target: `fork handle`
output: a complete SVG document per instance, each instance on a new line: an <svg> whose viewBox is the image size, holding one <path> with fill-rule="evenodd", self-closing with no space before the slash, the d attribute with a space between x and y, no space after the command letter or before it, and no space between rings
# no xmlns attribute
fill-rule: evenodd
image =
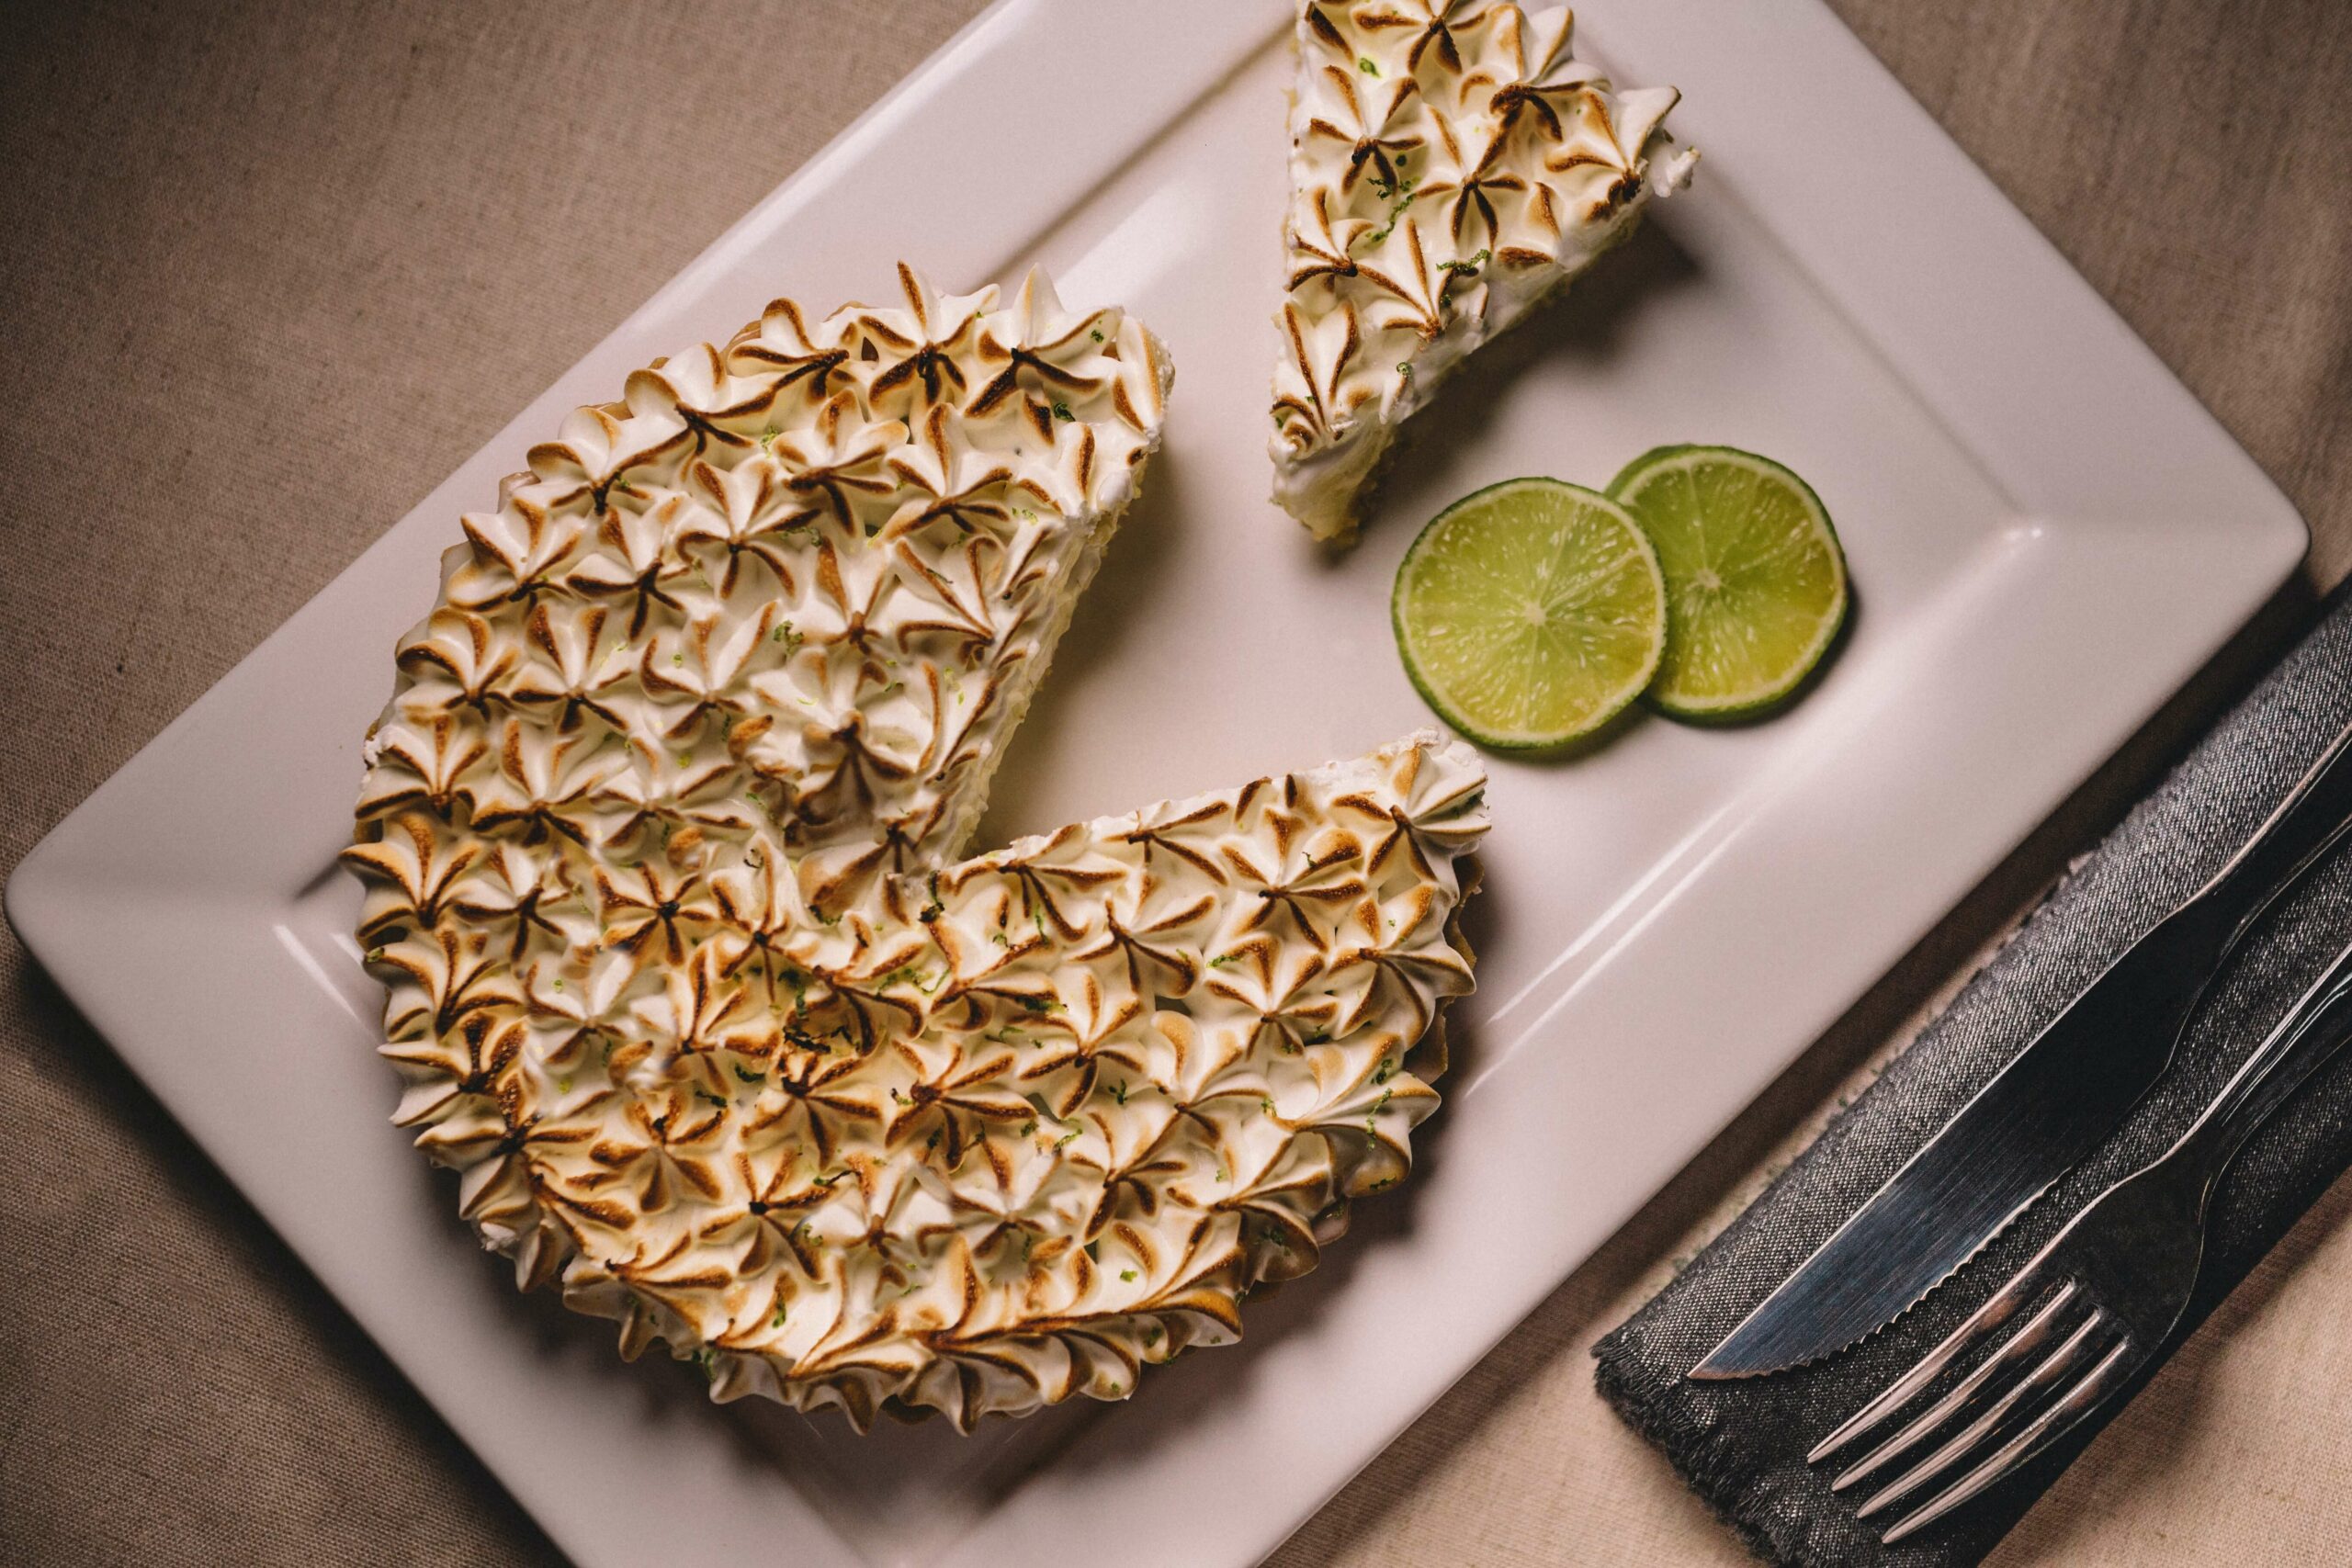
<svg viewBox="0 0 2352 1568"><path fill-rule="evenodd" d="M2250 1136L2279 1109L2303 1082L2352 1038L2352 945L2347 947L2240 1068L2175 1147L2175 1153L2202 1159L2208 1191Z"/></svg>
<svg viewBox="0 0 2352 1568"><path fill-rule="evenodd" d="M2211 919L2221 939L2219 953L2224 955L2280 896L2295 884L2352 829L2352 725L2347 725L2245 844L2191 901Z"/></svg>

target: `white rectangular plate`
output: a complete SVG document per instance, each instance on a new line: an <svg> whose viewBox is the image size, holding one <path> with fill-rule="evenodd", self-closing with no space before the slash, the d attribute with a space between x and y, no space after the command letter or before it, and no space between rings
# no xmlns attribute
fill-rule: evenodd
<svg viewBox="0 0 2352 1568"><path fill-rule="evenodd" d="M257 1207L554 1537L579 1562L1242 1563L1268 1551L1509 1329L1851 1002L2245 621L2300 558L2305 530L2276 489L1825 9L1802 1L1629 0L1591 7L1579 43L1628 83L1680 85L1675 130L1706 152L1698 181L1567 302L1491 351L1422 419L1359 549L1328 559L1262 499L1288 64L1283 0L1167 7L1136 0L1007 0L977 22L662 290L74 813L17 870L9 908L27 944ZM1017 744L980 842L1356 752L1427 722L1390 647L1386 589L1417 523L1474 486L1532 471L1598 484L1651 444L1716 440L1774 454L1813 479L1842 528L1860 595L1855 635L1818 691L1777 723L1714 733L1647 721L1580 762L1495 765L1487 891L1474 908L1481 984L1415 1181L1365 1210L1318 1273L1248 1310L1248 1341L1152 1374L1128 1405L1065 1410L963 1439L934 1426L859 1438L775 1410L708 1407L691 1371L618 1362L605 1326L521 1298L452 1216L453 1192L387 1123L394 1080L370 1052L380 1002L348 939L357 896L339 872L364 728L390 689L391 641L431 602L436 553L568 407L615 396L628 367L733 329L780 291L815 304L886 296L901 254L956 289L1046 262L1070 303L1124 302L1165 337L1179 368L1168 442Z"/></svg>

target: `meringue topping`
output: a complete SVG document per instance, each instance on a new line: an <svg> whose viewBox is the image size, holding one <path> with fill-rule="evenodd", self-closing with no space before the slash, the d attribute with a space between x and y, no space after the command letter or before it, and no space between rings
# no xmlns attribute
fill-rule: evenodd
<svg viewBox="0 0 2352 1568"><path fill-rule="evenodd" d="M1361 496L1405 418L1423 405L1454 367L1629 233L1652 193L1667 194L1686 182L1697 153L1665 154L1664 118L1679 97L1674 88L1621 90L1571 53L1572 12L1466 0L1300 0L1295 28L1298 70L1290 114L1292 198L1284 227L1288 293L1277 319L1283 346L1273 377L1273 499L1320 539L1351 538Z"/></svg>
<svg viewBox="0 0 2352 1568"><path fill-rule="evenodd" d="M359 936L388 993L385 1049L405 1088L394 1119L459 1178L460 1213L528 1287L558 1283L571 1306L619 1321L625 1355L660 1340L704 1368L719 1400L755 1393L866 1423L883 1406L941 1411L960 1426L1081 1393L1123 1398L1146 1363L1236 1336L1245 1292L1310 1268L1354 1196L1398 1180L1443 1057L1438 1008L1472 983L1454 919L1470 881L1458 862L1484 829L1481 766L1460 744L1418 735L1362 759L1073 828L956 863L1006 740L1160 434L1170 362L1148 330L1118 310L1067 311L1036 273L1013 298L940 295L902 267L902 304L810 317L783 299L741 333L632 374L619 401L575 412L445 557L439 602L397 648L397 692L371 732L350 865L367 887Z"/></svg>

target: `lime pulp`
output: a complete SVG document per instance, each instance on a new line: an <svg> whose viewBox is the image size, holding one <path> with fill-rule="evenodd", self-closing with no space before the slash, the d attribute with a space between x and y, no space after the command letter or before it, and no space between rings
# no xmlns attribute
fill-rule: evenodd
<svg viewBox="0 0 2352 1568"><path fill-rule="evenodd" d="M1608 491L1634 514L1654 546L1666 582L1668 607L1667 649L1647 697L1672 716L1699 721L1738 719L1769 711L1795 693L1830 649L1849 611L1849 590L1842 549L1825 507L1805 481L1777 462L1728 446L1681 446L1656 448L1624 468Z"/></svg>
<svg viewBox="0 0 2352 1568"><path fill-rule="evenodd" d="M1656 552L1632 514L1599 492L1544 478L1510 479L1476 492L1439 513L1417 537L1400 564L1392 598L1392 624L1406 672L1445 722L1478 744L1501 750L1538 750L1562 746L1600 729L1651 685L1668 640L1666 584Z"/></svg>

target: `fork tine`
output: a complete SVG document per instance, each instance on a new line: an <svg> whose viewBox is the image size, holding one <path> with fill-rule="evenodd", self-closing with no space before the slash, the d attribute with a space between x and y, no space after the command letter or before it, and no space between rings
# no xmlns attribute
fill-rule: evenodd
<svg viewBox="0 0 2352 1568"><path fill-rule="evenodd" d="M1984 1461L1889 1529L1882 1540L1891 1545L1927 1526L1998 1482L2061 1438L2104 1400L2133 1364L2125 1359L2132 1348L2130 1339L2119 1341L2089 1371L2043 1413Z"/></svg>
<svg viewBox="0 0 2352 1568"><path fill-rule="evenodd" d="M1867 1518L1886 1509L1973 1456L1988 1438L2003 1428L2011 1413L2030 1398L2047 1392L2086 1357L2094 1342L2104 1342L2110 1320L2103 1311L2095 1311L2070 1336L2032 1368L2014 1387L1957 1434L1900 1476L1878 1491L1857 1509L1857 1518Z"/></svg>
<svg viewBox="0 0 2352 1568"><path fill-rule="evenodd" d="M2039 1294L2048 1282L2036 1260L2024 1269L1907 1372L1815 1446L1806 1457L1808 1464L1816 1463L1880 1425L1928 1384L1957 1357L1994 1330ZM2076 1288L2071 1280L2059 1298L2064 1301Z"/></svg>
<svg viewBox="0 0 2352 1568"><path fill-rule="evenodd" d="M1968 1407L1989 1383L2025 1364L2056 1331L2058 1322L2081 1293L2078 1282L2069 1280L2035 1315L1944 1397L1897 1433L1850 1466L1832 1482L1832 1491L1842 1491L1864 1479L1951 1422L1959 1412Z"/></svg>

